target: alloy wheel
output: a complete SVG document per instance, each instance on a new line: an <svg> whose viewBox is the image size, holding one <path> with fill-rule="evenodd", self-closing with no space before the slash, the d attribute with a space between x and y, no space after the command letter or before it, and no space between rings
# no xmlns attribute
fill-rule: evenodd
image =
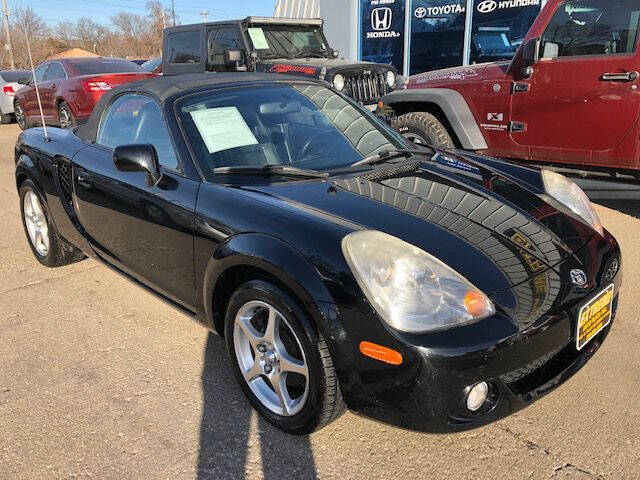
<svg viewBox="0 0 640 480"><path fill-rule="evenodd" d="M409 132L407 132L402 134L406 139L415 144L420 145L428 145L428 143L422 136L415 133Z"/></svg>
<svg viewBox="0 0 640 480"><path fill-rule="evenodd" d="M233 339L235 354L241 373L254 395L267 409L281 416L294 416L304 408L309 391L309 371L305 354L298 336L281 312L271 305L261 301L249 301L238 310L234 320Z"/></svg>
<svg viewBox="0 0 640 480"><path fill-rule="evenodd" d="M72 126L71 121L70 115L67 109L63 107L61 107L59 111L59 114L60 128L68 128Z"/></svg>
<svg viewBox="0 0 640 480"><path fill-rule="evenodd" d="M42 205L38 197L33 191L29 190L24 196L23 203L24 219L27 229L30 241L37 252L40 256L45 257L49 251L49 234L47 222Z"/></svg>
<svg viewBox="0 0 640 480"><path fill-rule="evenodd" d="M23 111L19 103L14 104L14 113L18 126L23 130L26 126L26 119Z"/></svg>

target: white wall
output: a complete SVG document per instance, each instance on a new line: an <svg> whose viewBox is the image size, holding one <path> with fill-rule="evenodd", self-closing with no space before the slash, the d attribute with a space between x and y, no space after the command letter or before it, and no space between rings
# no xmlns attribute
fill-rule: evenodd
<svg viewBox="0 0 640 480"><path fill-rule="evenodd" d="M353 60L358 60L358 0L277 0L274 16L279 17L302 18L323 18L325 34L331 47L340 51L340 56Z"/></svg>

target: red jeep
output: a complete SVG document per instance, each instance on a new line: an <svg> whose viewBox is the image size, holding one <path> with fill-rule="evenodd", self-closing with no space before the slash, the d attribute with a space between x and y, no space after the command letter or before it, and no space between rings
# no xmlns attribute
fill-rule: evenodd
<svg viewBox="0 0 640 480"><path fill-rule="evenodd" d="M473 150L492 155L563 167L568 170L598 172L607 174L640 177L640 74L639 34L640 4L639 0L549 0L530 30L512 61L482 64L430 72L412 76L406 88L383 97L386 111L392 110L391 124L413 141Z"/></svg>

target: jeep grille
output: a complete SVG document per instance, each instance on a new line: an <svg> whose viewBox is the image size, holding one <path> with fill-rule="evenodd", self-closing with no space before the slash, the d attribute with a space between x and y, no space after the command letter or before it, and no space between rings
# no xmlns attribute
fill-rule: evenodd
<svg viewBox="0 0 640 480"><path fill-rule="evenodd" d="M388 86L386 80L386 75L383 73L369 74L363 74L346 77L347 93L355 100L361 103L366 104L376 103L380 98L388 92Z"/></svg>

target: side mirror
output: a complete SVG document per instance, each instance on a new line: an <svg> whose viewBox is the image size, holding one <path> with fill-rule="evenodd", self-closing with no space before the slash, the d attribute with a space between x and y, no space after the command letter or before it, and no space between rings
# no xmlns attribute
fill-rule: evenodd
<svg viewBox="0 0 640 480"><path fill-rule="evenodd" d="M333 58L338 58L340 54L339 50L332 50L332 54Z"/></svg>
<svg viewBox="0 0 640 480"><path fill-rule="evenodd" d="M523 47L522 55L521 72L525 78L529 78L533 73L533 66L539 61L540 43L540 38L533 38L528 41Z"/></svg>
<svg viewBox="0 0 640 480"><path fill-rule="evenodd" d="M139 144L137 145L127 145L117 146L114 150L113 157L114 163L117 169L124 172L145 172L147 176L146 182L147 186L154 186L160 181L162 174L161 175L157 154L154 147L148 144Z"/></svg>
<svg viewBox="0 0 640 480"><path fill-rule="evenodd" d="M29 77L26 77L18 79L17 83L23 85L30 85L31 83L31 78Z"/></svg>
<svg viewBox="0 0 640 480"><path fill-rule="evenodd" d="M228 50L224 50L223 54L224 58L224 64L227 66L236 66L234 67L239 70L240 64L244 62L244 52L239 49L230 49Z"/></svg>

